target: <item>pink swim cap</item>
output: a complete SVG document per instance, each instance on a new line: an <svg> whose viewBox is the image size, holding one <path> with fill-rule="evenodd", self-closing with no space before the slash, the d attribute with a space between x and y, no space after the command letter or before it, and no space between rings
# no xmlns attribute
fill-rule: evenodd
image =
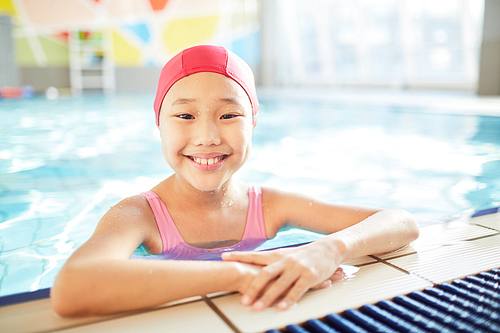
<svg viewBox="0 0 500 333"><path fill-rule="evenodd" d="M253 110L253 127L256 124L259 107L255 86L254 77L251 68L243 60L233 53L224 48L219 46L202 45L186 49L176 55L166 63L161 72L154 104L154 108L156 116L156 123L159 127L159 115L161 106L165 96L170 88L179 80L189 75L201 72L210 72L222 74L234 80L244 89L250 100Z"/></svg>

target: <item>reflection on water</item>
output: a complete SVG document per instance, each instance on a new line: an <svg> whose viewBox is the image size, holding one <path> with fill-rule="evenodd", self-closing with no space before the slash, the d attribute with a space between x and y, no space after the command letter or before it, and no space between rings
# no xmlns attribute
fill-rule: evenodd
<svg viewBox="0 0 500 333"><path fill-rule="evenodd" d="M422 110L390 107L375 107L289 102L276 100L265 103L264 115L271 108L271 121L260 123L255 140L260 140L248 165L260 173L260 181L269 186L276 186L292 191L304 191L326 200L383 207L398 207L406 209L413 213L421 225L431 224L467 210L476 210L500 205L498 184L500 173L494 171L494 164L500 162L500 118L423 113ZM474 195L475 200L469 200L470 194L480 192L486 195ZM482 137L482 142L477 141L478 135Z"/></svg>
<svg viewBox="0 0 500 333"><path fill-rule="evenodd" d="M237 176L250 183L307 194L324 200L381 207L395 207L407 209L414 214L421 225L439 222L468 210L476 210L500 205L500 118L425 113L421 110L379 106L375 107L307 101L290 101L277 99L261 100L262 108L255 131L252 156ZM0 295L49 287L65 259L90 236L102 214L122 198L147 190L172 172L163 159L151 104L154 96L148 95L108 97L94 96L83 99L63 99L50 101L40 98L29 100L1 100L0 132ZM315 239L318 235L286 229L277 238L264 245L263 249L295 242L299 243Z"/></svg>

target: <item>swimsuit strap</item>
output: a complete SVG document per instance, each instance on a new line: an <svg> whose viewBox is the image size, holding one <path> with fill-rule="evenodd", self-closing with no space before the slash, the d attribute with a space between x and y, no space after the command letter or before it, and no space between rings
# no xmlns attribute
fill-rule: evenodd
<svg viewBox="0 0 500 333"><path fill-rule="evenodd" d="M170 248L172 248L182 241L183 241L181 236L176 227L164 203L156 193L152 191L148 191L140 194L146 198L153 212L162 242L162 252Z"/></svg>
<svg viewBox="0 0 500 333"><path fill-rule="evenodd" d="M263 215L262 200L262 191L260 187L256 186L250 186L248 193L249 200L249 204L246 223L244 235L242 240L247 239L267 239L266 231L265 226Z"/></svg>
<svg viewBox="0 0 500 333"><path fill-rule="evenodd" d="M211 249L203 249L194 247L186 243L183 239L165 205L158 195L153 190L141 193L148 201L155 217L155 218L162 242L162 253L165 253L172 249L177 248L179 244L187 247L194 251L202 253L214 251ZM262 191L260 187L256 186L250 186L248 192L249 202L246 223L244 233L242 239L238 244L248 240L260 240L265 241L267 239L263 215L262 202Z"/></svg>

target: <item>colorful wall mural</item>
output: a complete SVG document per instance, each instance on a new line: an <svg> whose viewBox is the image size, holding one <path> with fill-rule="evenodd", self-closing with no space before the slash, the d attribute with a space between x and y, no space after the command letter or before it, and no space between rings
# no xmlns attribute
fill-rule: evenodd
<svg viewBox="0 0 500 333"><path fill-rule="evenodd" d="M199 44L213 44L225 46L244 58L255 69L259 62L259 38L258 5L257 0L0 0L0 15L8 15L12 17L16 61L19 67L69 67L70 59L70 45L68 36L76 31L101 32L105 37L107 54L117 67L160 67L175 54L186 47Z"/></svg>

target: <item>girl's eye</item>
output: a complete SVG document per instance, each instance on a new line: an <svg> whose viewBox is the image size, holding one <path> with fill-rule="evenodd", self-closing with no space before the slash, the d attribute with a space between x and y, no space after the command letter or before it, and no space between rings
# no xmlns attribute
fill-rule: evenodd
<svg viewBox="0 0 500 333"><path fill-rule="evenodd" d="M177 116L179 118L189 120L194 119L194 116L193 116L189 114L181 114Z"/></svg>
<svg viewBox="0 0 500 333"><path fill-rule="evenodd" d="M235 114L226 114L222 116L221 115L221 119L231 119L235 117L237 117L237 115Z"/></svg>

